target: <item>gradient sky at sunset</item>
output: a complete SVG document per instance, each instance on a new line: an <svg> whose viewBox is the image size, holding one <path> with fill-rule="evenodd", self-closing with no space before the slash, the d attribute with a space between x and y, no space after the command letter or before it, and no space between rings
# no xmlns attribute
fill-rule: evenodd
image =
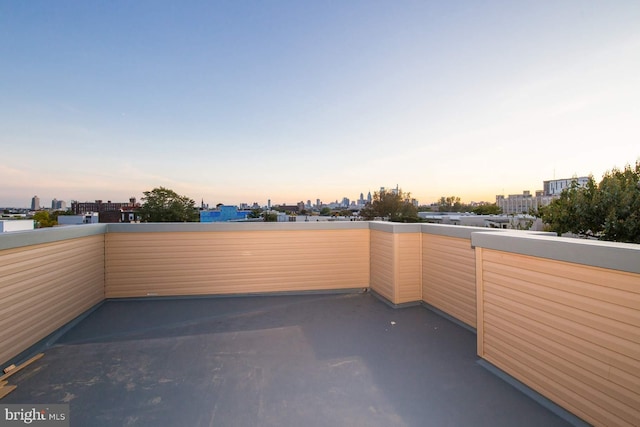
<svg viewBox="0 0 640 427"><path fill-rule="evenodd" d="M426 204L444 195L459 195L464 201L495 200L495 195L542 189L542 180L592 174L599 180L604 171L640 160L640 3L636 1L284 1L7 1L0 4L0 206L29 206L33 194L47 207L52 199L126 201L160 185L206 203L288 203L319 198L326 202L398 185Z"/></svg>

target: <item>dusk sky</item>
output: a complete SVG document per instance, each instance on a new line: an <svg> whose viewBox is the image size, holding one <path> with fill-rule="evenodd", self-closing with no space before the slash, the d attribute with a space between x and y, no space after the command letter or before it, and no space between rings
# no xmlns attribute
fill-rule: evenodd
<svg viewBox="0 0 640 427"><path fill-rule="evenodd" d="M320 198L325 203L397 185L426 205L443 196L459 196L464 201L495 201L495 195L542 189L542 180L593 174L598 181L606 170L640 160L640 1L282 1L38 1L4 0L0 4L0 206L27 207L35 194L49 207L51 199L89 201L96 199L126 201L160 185L204 203L292 203Z"/></svg>

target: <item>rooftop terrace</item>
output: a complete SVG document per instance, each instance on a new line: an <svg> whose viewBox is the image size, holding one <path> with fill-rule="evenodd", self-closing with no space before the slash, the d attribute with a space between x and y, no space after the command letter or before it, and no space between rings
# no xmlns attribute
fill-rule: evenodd
<svg viewBox="0 0 640 427"><path fill-rule="evenodd" d="M587 424L640 426L640 248L632 245L562 239L546 235L451 226L377 223L312 224L102 224L0 235L0 366L17 363L44 349L45 356L9 379L17 388L0 403L70 403L72 425L196 425L318 425L443 426L476 425L506 426Z"/></svg>
<svg viewBox="0 0 640 427"><path fill-rule="evenodd" d="M58 340L32 368L17 374L18 388L1 402L6 403L70 402L73 425L86 426L138 425L143 426L419 426L567 426L566 422L478 365L475 353L475 334L419 306L395 310L368 294L323 295L135 301L108 301Z"/></svg>

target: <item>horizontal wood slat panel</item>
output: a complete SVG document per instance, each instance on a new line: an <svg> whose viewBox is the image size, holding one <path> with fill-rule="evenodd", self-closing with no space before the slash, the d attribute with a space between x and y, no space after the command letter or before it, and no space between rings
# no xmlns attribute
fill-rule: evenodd
<svg viewBox="0 0 640 427"><path fill-rule="evenodd" d="M437 265L432 264L427 266L430 270L431 275L442 274L449 278L466 284L470 288L469 283L475 281L475 272L470 267L470 262L469 257L463 260L452 260L447 258L445 253L436 254L432 253L427 253L426 255L431 262L435 264L437 259ZM469 292L476 293L471 288ZM475 267L475 262L473 264Z"/></svg>
<svg viewBox="0 0 640 427"><path fill-rule="evenodd" d="M475 315L476 311L469 308L467 312L464 310L460 301L451 296L451 293L446 293L441 295L436 291L432 291L427 300L423 298L423 300L429 304L448 314L452 313L456 313L456 318L469 325L473 325L476 324L476 317Z"/></svg>
<svg viewBox="0 0 640 427"><path fill-rule="evenodd" d="M485 359L499 367L507 373L582 419L592 425L605 427L616 426L633 427L623 419L597 405L579 399L579 392L564 386L559 378L550 378L544 375L524 375L523 372L534 369L527 360L520 360L507 356L502 347L495 347L487 342Z"/></svg>
<svg viewBox="0 0 640 427"><path fill-rule="evenodd" d="M484 258L485 262L494 262L505 265L512 266L525 270L531 270L550 275L554 277L565 278L583 283L588 283L598 285L605 283L608 288L616 289L633 293L640 294L640 288L638 285L638 274L580 264L575 264L567 262L533 257L525 255L514 254L493 250L489 250Z"/></svg>
<svg viewBox="0 0 640 427"><path fill-rule="evenodd" d="M514 279L509 280L497 277L485 272L485 295L496 293L512 300L516 303L525 304L539 309L541 315L547 315L556 318L560 318L577 325L605 333L613 338L618 338L629 341L629 345L640 344L640 323L633 325L614 320L597 314L584 311L556 301L552 298L546 298L544 292L540 291L541 296L537 295L530 289L526 289L522 286L516 286L511 283ZM487 287L487 282L493 286ZM640 345L634 347L640 350Z"/></svg>
<svg viewBox="0 0 640 427"><path fill-rule="evenodd" d="M473 277L468 276L467 273L462 273L454 275L442 268L440 269L431 271L430 276L434 282L440 281L449 283L445 290L450 291L454 296L468 299L468 303L472 304L475 303L476 297L476 293L469 285L469 281L473 280ZM441 288L432 287L431 292Z"/></svg>
<svg viewBox="0 0 640 427"><path fill-rule="evenodd" d="M432 286L429 293L424 299L430 298L433 295L449 295L452 301L459 301L463 306L472 305L475 301L475 293L469 293L468 289L465 284L458 281L453 281L452 279L450 286L446 287L440 286L438 287ZM446 280L446 277L433 274L432 279L437 280Z"/></svg>
<svg viewBox="0 0 640 427"><path fill-rule="evenodd" d="M514 340L508 342L500 338L498 329L493 329L485 334L486 339L485 345L488 350L487 355L492 356L491 349L495 348L504 357L510 357L527 365L534 371L537 378L545 377L554 380L562 389L575 391L576 395L568 402L577 407L585 407L590 411L601 412L608 418L614 416L620 419L624 425L634 426L640 418L640 413L637 409L628 406L610 396L601 390L578 380L554 364L555 360L537 357L540 354L533 349L518 346Z"/></svg>
<svg viewBox="0 0 640 427"><path fill-rule="evenodd" d="M3 281L11 281L16 280L14 276L23 273L29 274L35 268L50 267L53 271L58 263L77 259L78 255L88 255L87 252L91 251L97 256L101 256L104 252L104 245L94 245L87 247L77 244L67 246L53 245L49 246L46 251L40 251L37 255L32 253L27 257L15 258L15 262L7 263L0 267L4 275L0 276L0 286ZM55 254L55 257L50 256Z"/></svg>
<svg viewBox="0 0 640 427"><path fill-rule="evenodd" d="M55 271L25 280L15 282L10 286L0 288L0 301L4 302L0 308L0 321L10 317L22 309L22 301L32 301L36 304L46 304L52 301L43 299L42 295L49 294L54 291L50 286L60 277L74 277L72 279L80 282L85 281L88 283L92 283L97 280L103 281L104 273L102 269L99 271L91 264L95 264L95 259L93 260L86 260L76 265L69 265L61 269L60 274L54 274ZM81 290L74 287L67 288L62 286L62 288L54 290L60 294L73 291L69 296L71 297L76 293Z"/></svg>
<svg viewBox="0 0 640 427"><path fill-rule="evenodd" d="M221 294L333 289L364 287L369 286L369 230L358 230L250 231L210 232L107 233L106 238L106 296L111 297L159 295Z"/></svg>
<svg viewBox="0 0 640 427"><path fill-rule="evenodd" d="M370 288L393 303L396 297L394 285L395 279L394 261L395 263L395 248L394 235L390 233L373 230L370 233Z"/></svg>
<svg viewBox="0 0 640 427"><path fill-rule="evenodd" d="M490 333L485 335L485 343L492 344L492 336L510 347L514 347L529 354L541 363L550 365L566 374L570 378L585 385L587 389L592 389L631 408L635 406L640 400L640 395L631 389L612 382L608 378L609 366L577 352L544 337L530 334L525 324L516 322L510 323L501 318L495 312L485 311L485 322L491 324ZM615 404L612 399L608 404Z"/></svg>
<svg viewBox="0 0 640 427"><path fill-rule="evenodd" d="M508 298L503 298L497 295L489 294L485 296L485 307L489 308L493 305L501 307L514 313L520 313L531 319L530 328L532 334L538 333L557 334L566 340L559 340L559 344L571 347L604 362L617 367L632 375L638 375L640 368L640 360L630 355L624 354L625 347L620 348L619 343L624 341L617 338L613 339L605 333L585 327L581 325L576 325L564 319L546 315L544 311L523 304L519 304Z"/></svg>
<svg viewBox="0 0 640 427"><path fill-rule="evenodd" d="M579 301L595 301L609 303L618 307L623 307L632 312L638 313L640 310L640 295L635 292L621 290L609 287L607 282L601 282L600 284L588 283L577 280L564 277L555 276L544 271L537 271L526 268L527 266L532 264L530 259L525 259L522 268L515 266L501 264L489 261L485 261L485 270L490 271L503 276L534 283L540 286L544 286L555 291L564 291L569 299L575 299L576 307ZM633 320L632 323L637 323L637 320Z"/></svg>
<svg viewBox="0 0 640 427"><path fill-rule="evenodd" d="M467 324L475 328L477 311L476 303L475 254L468 239L428 234L423 233L422 238L422 300Z"/></svg>
<svg viewBox="0 0 640 427"><path fill-rule="evenodd" d="M0 251L0 343L0 362L7 361L67 323L104 299L104 235L90 236Z"/></svg>
<svg viewBox="0 0 640 427"><path fill-rule="evenodd" d="M640 425L640 275L624 272L492 250L484 248L481 254L482 288L483 333L481 339L484 357L510 374L594 425Z"/></svg>
<svg viewBox="0 0 640 427"><path fill-rule="evenodd" d="M495 298L485 300L485 315L492 324L507 330L511 324L524 329L529 332L523 335L534 341L553 341L549 345L548 350L559 355L571 355L572 360L580 361L581 366L594 373L636 393L640 395L640 362L632 358L625 356L606 347L587 341L582 337L569 334L552 323L551 325L536 321L535 314L525 308L516 312L505 308L510 304Z"/></svg>
<svg viewBox="0 0 640 427"><path fill-rule="evenodd" d="M422 296L421 269L422 271L421 258L421 237L420 233L401 233L395 235L397 256L396 260L397 276L397 282L396 303L404 303L417 301L421 301Z"/></svg>

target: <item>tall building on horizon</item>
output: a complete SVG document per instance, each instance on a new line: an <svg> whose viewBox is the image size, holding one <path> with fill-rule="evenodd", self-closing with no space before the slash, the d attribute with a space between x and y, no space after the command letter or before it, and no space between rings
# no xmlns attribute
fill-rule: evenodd
<svg viewBox="0 0 640 427"><path fill-rule="evenodd" d="M507 196L501 195L496 195L496 205L501 208L503 214L514 214L529 213L537 210L541 207L549 205L554 199L559 197L563 190L571 187L572 183L575 181L579 187L583 187L589 182L589 177L574 177L567 179L561 179L547 180L543 181L543 190L539 190L535 191L535 196L529 191L525 191L521 194L512 194Z"/></svg>
<svg viewBox="0 0 640 427"><path fill-rule="evenodd" d="M66 210L67 206L65 201L59 200L58 200L54 198L51 203L51 209L54 210Z"/></svg>
<svg viewBox="0 0 640 427"><path fill-rule="evenodd" d="M40 200L38 196L36 195L37 196L33 196L31 203L31 210L35 211L40 209Z"/></svg>
<svg viewBox="0 0 640 427"><path fill-rule="evenodd" d="M575 177L567 179L558 179L543 181L543 190L545 196L559 196L563 190L571 187L573 181L575 181L579 187L585 187L589 180L589 177Z"/></svg>

